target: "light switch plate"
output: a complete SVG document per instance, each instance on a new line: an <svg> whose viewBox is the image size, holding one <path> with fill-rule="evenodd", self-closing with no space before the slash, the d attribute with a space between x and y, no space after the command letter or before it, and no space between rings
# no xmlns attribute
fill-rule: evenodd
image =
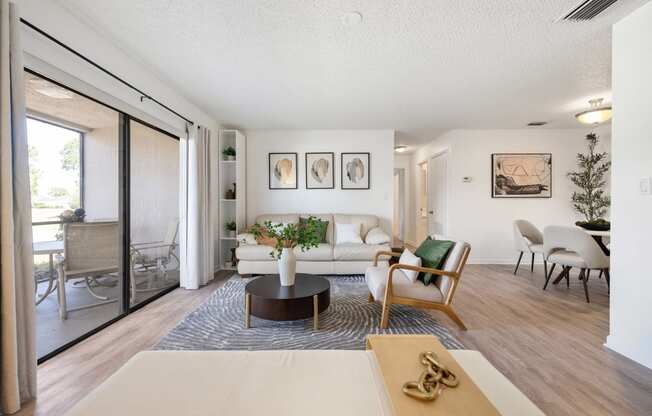
<svg viewBox="0 0 652 416"><path fill-rule="evenodd" d="M646 178L641 178L639 185L640 194L648 196L652 195L652 178L650 177L644 177Z"/></svg>

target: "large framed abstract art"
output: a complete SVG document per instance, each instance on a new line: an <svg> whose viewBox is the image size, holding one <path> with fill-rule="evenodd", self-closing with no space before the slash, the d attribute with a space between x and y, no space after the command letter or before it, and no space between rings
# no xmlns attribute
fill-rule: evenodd
<svg viewBox="0 0 652 416"><path fill-rule="evenodd" d="M269 153L269 190L284 189L298 189L298 170L297 165L298 157L298 153Z"/></svg>
<svg viewBox="0 0 652 416"><path fill-rule="evenodd" d="M341 189L346 190L353 190L370 189L370 153L341 153Z"/></svg>
<svg viewBox="0 0 652 416"><path fill-rule="evenodd" d="M330 152L320 152L308 153L305 154L305 165L306 189L334 189L335 185L334 170L334 153Z"/></svg>
<svg viewBox="0 0 652 416"><path fill-rule="evenodd" d="M552 157L550 153L497 153L492 155L492 198L552 198Z"/></svg>

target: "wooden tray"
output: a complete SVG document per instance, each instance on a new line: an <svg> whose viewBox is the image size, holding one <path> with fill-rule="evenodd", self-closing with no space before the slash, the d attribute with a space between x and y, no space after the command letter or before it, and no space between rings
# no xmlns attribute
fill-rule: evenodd
<svg viewBox="0 0 652 416"><path fill-rule="evenodd" d="M368 335L367 340L367 350L373 350L383 377L386 389L396 416L490 416L500 415L498 411L477 386L473 382L451 355L441 344L436 337L429 335ZM425 402L409 397L402 392L402 387L405 382L417 380L424 367L419 361L419 354L425 351L431 351L437 354L439 361L456 375L460 381L456 388L445 388L440 397L431 402Z"/></svg>

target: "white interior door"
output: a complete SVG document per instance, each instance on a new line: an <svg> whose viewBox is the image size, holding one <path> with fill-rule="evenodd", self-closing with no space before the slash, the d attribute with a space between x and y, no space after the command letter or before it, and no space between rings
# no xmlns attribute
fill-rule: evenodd
<svg viewBox="0 0 652 416"><path fill-rule="evenodd" d="M428 204L428 234L431 235L435 234L446 235L447 201L447 169L448 153L444 152L433 157L428 162L428 178L427 182Z"/></svg>

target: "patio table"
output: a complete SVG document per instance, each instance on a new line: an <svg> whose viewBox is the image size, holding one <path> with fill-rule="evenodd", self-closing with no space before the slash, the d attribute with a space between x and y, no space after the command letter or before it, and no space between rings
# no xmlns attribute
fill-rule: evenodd
<svg viewBox="0 0 652 416"><path fill-rule="evenodd" d="M44 299L56 289L56 280L53 257L56 254L63 253L64 250L63 245L63 241L41 241L33 243L33 255L49 255L49 273L48 286L45 292L41 295L37 295L36 305L40 304ZM39 283L36 281L36 290Z"/></svg>

